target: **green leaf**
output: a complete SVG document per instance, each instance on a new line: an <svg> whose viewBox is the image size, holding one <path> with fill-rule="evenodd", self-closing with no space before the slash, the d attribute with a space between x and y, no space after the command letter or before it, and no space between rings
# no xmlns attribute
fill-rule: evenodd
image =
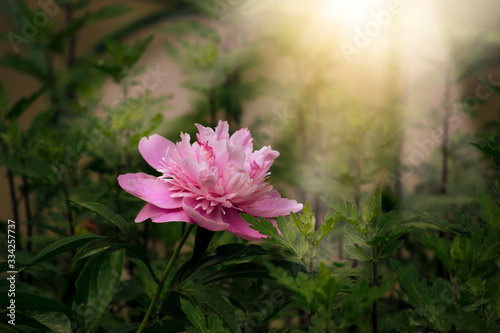
<svg viewBox="0 0 500 333"><path fill-rule="evenodd" d="M404 239L400 239L385 246L383 248L377 256L377 260L382 259L391 255L395 253L404 243Z"/></svg>
<svg viewBox="0 0 500 333"><path fill-rule="evenodd" d="M336 214L333 215L333 216L329 213L327 213L324 220L323 221L320 226L319 229L321 232L320 240L319 238L315 245L318 246L322 239L337 225L341 218L341 216Z"/></svg>
<svg viewBox="0 0 500 333"><path fill-rule="evenodd" d="M109 252L104 252L91 258L85 265L76 282L76 293L73 302L73 309L79 315L78 320L78 325L81 331L90 333L98 330L100 322L105 314L109 310L114 297L119 285L124 259L124 250Z"/></svg>
<svg viewBox="0 0 500 333"><path fill-rule="evenodd" d="M344 220L353 225L356 226L360 223L360 213L355 203L349 202L343 203L343 204L331 199L324 197L323 199L328 206L333 209L333 214L341 216Z"/></svg>
<svg viewBox="0 0 500 333"><path fill-rule="evenodd" d="M234 332L238 332L238 325L233 307L222 297L218 291L211 287L196 284L192 284L182 289L181 293L196 300L199 303L205 306L218 315L230 329Z"/></svg>
<svg viewBox="0 0 500 333"><path fill-rule="evenodd" d="M144 248L135 244L129 243L124 242L120 240L106 237L103 237L92 241L88 243L79 250L76 254L72 260L80 260L89 257L107 250L113 248L122 248L132 253L138 257L146 266L146 267L155 281L158 283L158 280L151 265L149 258Z"/></svg>
<svg viewBox="0 0 500 333"><path fill-rule="evenodd" d="M87 13L82 16L76 19L74 19L68 23L58 32L52 37L52 39L48 45L49 49L58 53L63 52L66 45L67 40L71 38L77 34L87 22L89 18L89 14Z"/></svg>
<svg viewBox="0 0 500 333"><path fill-rule="evenodd" d="M38 311L51 312L49 311L61 312L69 315L73 314L72 310L66 305L48 297L37 294L22 292L15 292L16 310L19 311ZM10 301L8 297L3 297L0 301L0 305L3 310L8 306Z"/></svg>
<svg viewBox="0 0 500 333"><path fill-rule="evenodd" d="M482 151L489 156L490 156L493 161L497 167L500 167L500 136L494 136L493 140L488 141L474 142L469 142L469 143Z"/></svg>
<svg viewBox="0 0 500 333"><path fill-rule="evenodd" d="M209 284L223 279L236 278L242 277L243 278L269 278L268 270L263 266L256 263L250 262L248 263L235 264L210 274L200 281L200 283L205 284Z"/></svg>
<svg viewBox="0 0 500 333"><path fill-rule="evenodd" d="M231 244L227 244L218 247L213 254L207 254L194 264L189 260L178 269L169 287L170 290L176 290L181 285L192 277L206 269L231 260L243 259L250 256L263 255L267 253L260 247L256 245Z"/></svg>
<svg viewBox="0 0 500 333"><path fill-rule="evenodd" d="M277 225L278 229L269 221L262 217L258 219L251 215L245 214L241 214L242 218L251 225L251 228L260 232L260 233L270 237L264 238L265 241L276 246L281 247L295 253L298 257L303 257L307 250L307 244L303 235L299 233L297 228L294 223L288 223L286 219L282 216L277 217Z"/></svg>
<svg viewBox="0 0 500 333"><path fill-rule="evenodd" d="M365 223L376 222L379 218L382 213L382 209L381 205L382 201L381 187L378 184L376 191L365 199L362 210L362 216Z"/></svg>
<svg viewBox="0 0 500 333"><path fill-rule="evenodd" d="M364 234L359 231L353 225L349 224L348 223L345 227L345 236L350 240L355 243L362 245L366 245L367 239L367 238Z"/></svg>
<svg viewBox="0 0 500 333"><path fill-rule="evenodd" d="M95 12L91 12L89 16L89 22L96 22L98 21L116 17L124 14L128 12L129 10L125 5L121 4L117 4L115 5L111 5L100 8L96 11Z"/></svg>
<svg viewBox="0 0 500 333"><path fill-rule="evenodd" d="M44 325L44 326L49 327L49 331L56 332L71 332L71 324L69 318L65 314L57 312L30 312L29 314L32 319L36 320ZM17 314L16 316L16 322L17 320Z"/></svg>
<svg viewBox="0 0 500 333"><path fill-rule="evenodd" d="M310 233L315 233L315 229L316 221L310 205L307 200L304 206L303 213L297 216L294 212L290 214L291 219L295 224L300 233L306 238L310 238Z"/></svg>
<svg viewBox="0 0 500 333"><path fill-rule="evenodd" d="M198 306L194 307L191 303L181 298L180 300L181 304L181 308L186 315L187 319L199 333L210 333L206 326L205 318L205 314L203 312Z"/></svg>
<svg viewBox="0 0 500 333"><path fill-rule="evenodd" d="M367 254L364 249L358 246L352 246L346 245L345 248L347 255L348 253L349 258L364 262L370 262L373 260L372 259L371 255ZM368 250L371 251L371 249Z"/></svg>
<svg viewBox="0 0 500 333"><path fill-rule="evenodd" d="M4 85L0 83L0 120L3 120L4 115L6 115L9 108L9 95Z"/></svg>
<svg viewBox="0 0 500 333"><path fill-rule="evenodd" d="M15 320L16 326L27 326L38 330L43 332L47 332L51 331L51 329L37 320L31 317L19 312L15 313ZM14 328L16 327L7 322L11 319L6 315L8 315L8 311L0 311L0 322ZM2 328L1 332L11 332Z"/></svg>
<svg viewBox="0 0 500 333"><path fill-rule="evenodd" d="M30 59L24 58L17 54L6 53L0 59L0 66L10 68L25 74L33 76L43 82L46 80L46 75L44 70L37 64Z"/></svg>
<svg viewBox="0 0 500 333"><path fill-rule="evenodd" d="M134 224L126 221L119 215L105 206L99 203L95 203L91 202L83 203L72 201L74 203L94 212L102 217L111 223L124 233L127 238L131 241L139 246L142 246L140 241L138 237L138 232Z"/></svg>
<svg viewBox="0 0 500 333"><path fill-rule="evenodd" d="M7 119L10 120L17 120L29 107L32 103L38 99L41 94L45 91L46 87L47 86L42 86L39 90L31 95L32 96L22 98L18 101L16 102L7 115Z"/></svg>
<svg viewBox="0 0 500 333"><path fill-rule="evenodd" d="M103 237L103 236L91 234L86 235L78 235L67 237L63 239L57 241L49 245L39 252L30 262L26 263L17 262L16 265L18 272L29 267L37 264L43 261L55 256L82 246L95 239ZM2 262L0 265L0 272L4 272L9 270L6 262Z"/></svg>

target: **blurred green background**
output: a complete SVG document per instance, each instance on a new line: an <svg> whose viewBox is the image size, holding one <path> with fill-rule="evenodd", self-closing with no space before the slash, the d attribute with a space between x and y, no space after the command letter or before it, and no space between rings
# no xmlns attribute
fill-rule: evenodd
<svg viewBox="0 0 500 333"><path fill-rule="evenodd" d="M309 200L316 214L326 212L321 196L358 201L379 182L383 185L385 209L406 207L444 214L451 204L467 207L477 205L477 198L490 192L494 174L487 160L466 141L491 135L498 126L500 72L499 65L500 34L498 20L500 4L489 1L297 1L141 1L10 1L1 1L0 80L2 84L2 112L1 220L18 218L26 229L24 243L40 244L64 234L95 231L95 222L84 212L69 209L65 199L101 202L132 219L142 203L121 191L115 182L117 174L140 171L152 172L137 152L139 138L156 132L176 142L181 131L195 134L194 122L213 126L220 119L229 121L232 131L244 126L251 128L256 148L269 144L282 154L273 167L271 181L283 194L301 201Z"/></svg>

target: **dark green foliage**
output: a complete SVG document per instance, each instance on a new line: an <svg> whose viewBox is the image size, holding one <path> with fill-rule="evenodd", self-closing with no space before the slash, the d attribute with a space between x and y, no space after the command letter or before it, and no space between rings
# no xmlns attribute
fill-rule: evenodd
<svg viewBox="0 0 500 333"><path fill-rule="evenodd" d="M350 92L341 61L311 42L323 34L307 34L309 21L297 13L261 12L265 5L243 1L201 0L152 1L158 10L97 39L87 54L78 44L87 27L99 21L119 17L131 10L123 5L103 5L91 0L81 0L59 5L60 14L51 18L25 43L12 44L14 51L0 56L0 64L9 76L0 86L0 163L7 175L12 215L16 218L16 326L9 324L7 296L0 298L0 332L136 332L145 318L144 332L237 333L410 332L500 332L500 180L500 142L498 117L488 121L473 136L450 128L446 140L433 142L420 166L402 160L412 130L439 130L478 113L490 101L473 96L444 96L440 106L408 103L410 92L388 89L389 98L382 103L366 103L358 96L371 94L369 86ZM157 133L176 141L181 131L194 137L194 123L215 125L220 119L229 121L232 132L246 123L252 131L255 150L269 144L281 154L273 165L269 181L284 195L305 203L302 212L270 218L242 214L243 219L265 238L258 246L227 233L198 229L196 238L189 237L168 271L164 271L187 226L182 223L133 223L144 202L124 192L117 184L116 176L130 172L153 173L136 148L142 138ZM447 63L418 55L444 82L445 90L457 92L498 64L498 44L484 34L448 28L451 56ZM150 54L153 37L178 68L162 68L157 88L180 70L184 79L180 86L189 90L189 108L179 117L168 113L179 100L144 86L143 76L151 70L140 58ZM9 32L24 37L23 25L42 9L22 1L0 1L11 30L0 37L9 42ZM12 93L9 81L26 78L38 85L32 90ZM263 34L256 34L233 28L250 21L262 26ZM108 83L121 90L111 105L104 104ZM432 117L430 122L408 119L409 108ZM416 167L409 172L417 185L402 185L404 168ZM500 95L498 83L480 83L488 94ZM8 261L1 261L0 272L8 278L12 275ZM9 294L10 280L1 278L1 295ZM9 223L0 220L0 234L7 240ZM404 77L405 69L392 64L391 73ZM160 23L152 35L142 35L142 29ZM332 38L319 44L337 45ZM299 42L305 31L306 47ZM275 78L272 71L283 65ZM144 37L130 40L137 33Z"/></svg>

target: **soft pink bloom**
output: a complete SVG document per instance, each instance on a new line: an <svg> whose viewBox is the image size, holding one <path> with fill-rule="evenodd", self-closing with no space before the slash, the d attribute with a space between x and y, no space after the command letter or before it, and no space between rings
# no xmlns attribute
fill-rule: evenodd
<svg viewBox="0 0 500 333"><path fill-rule="evenodd" d="M220 121L215 130L196 124L199 131L196 142L191 144L189 134L181 134L181 141L175 144L159 135L153 135L148 138L142 138L139 144L139 150L146 161L163 175L157 177L142 173L119 175L118 180L122 188L129 193L147 202L136 218L135 222L141 222L150 218L155 222L185 221L191 224L198 223L201 227L214 231L226 230L242 238L250 240L260 240L262 236L240 217L241 212L268 218L284 215L301 210L303 206L295 201L283 198L266 180L270 166L280 154L267 146L254 152L251 134L247 128L242 128L230 136L228 123Z"/></svg>

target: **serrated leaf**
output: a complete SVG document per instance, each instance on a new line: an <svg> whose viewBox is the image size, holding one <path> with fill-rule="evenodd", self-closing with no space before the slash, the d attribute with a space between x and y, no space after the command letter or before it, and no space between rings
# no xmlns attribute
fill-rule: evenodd
<svg viewBox="0 0 500 333"><path fill-rule="evenodd" d="M202 304L218 315L233 332L236 332L238 329L238 325L233 307L223 298L221 297L219 292L210 287L196 284L192 284L182 289L181 293L196 300L198 303Z"/></svg>
<svg viewBox="0 0 500 333"><path fill-rule="evenodd" d="M362 216L365 223L370 223L371 221L376 222L379 218L382 212L382 205L381 207L382 199L381 188L379 184L376 189L375 193L369 195L366 199L363 204L362 212Z"/></svg>
<svg viewBox="0 0 500 333"><path fill-rule="evenodd" d="M348 253L349 258L364 262L368 262L372 261L372 259L370 255L366 253L364 249L360 247L355 245L355 246L346 245L345 248L347 255Z"/></svg>
<svg viewBox="0 0 500 333"><path fill-rule="evenodd" d="M187 320L191 323L196 330L201 333L209 333L208 329L207 329L205 320L205 316L201 309L197 306L195 307L189 302L181 298L180 300L181 304L181 308L186 315Z"/></svg>
<svg viewBox="0 0 500 333"><path fill-rule="evenodd" d="M367 239L367 237L362 233L356 229L353 225L349 224L348 223L345 227L345 236L353 242L362 245L366 245Z"/></svg>
<svg viewBox="0 0 500 333"><path fill-rule="evenodd" d="M299 232L296 226L292 223L288 223L286 219L282 216L277 217L277 229L272 222L261 217L258 219L251 215L247 214L241 214L242 218L251 225L251 228L258 231L262 234L268 236L264 240L276 246L281 247L290 251L301 257L304 255L307 250L307 245L305 241L305 237L301 234Z"/></svg>
<svg viewBox="0 0 500 333"><path fill-rule="evenodd" d="M382 259L383 259L395 253L404 243L405 242L404 239L400 239L387 245L383 247L382 251L379 252L377 256L379 260Z"/></svg>

